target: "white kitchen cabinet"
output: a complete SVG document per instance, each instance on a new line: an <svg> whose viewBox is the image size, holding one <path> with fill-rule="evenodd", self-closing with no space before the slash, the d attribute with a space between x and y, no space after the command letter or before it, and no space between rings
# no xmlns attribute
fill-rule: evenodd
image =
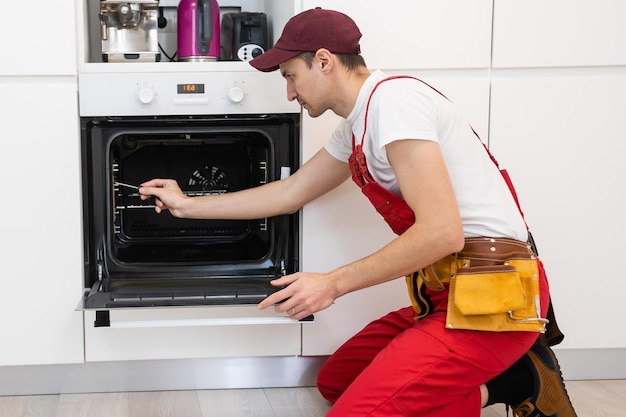
<svg viewBox="0 0 626 417"><path fill-rule="evenodd" d="M3 243L0 252L0 291L2 295L0 306L0 330L2 337L0 348L0 365L25 365L79 362L83 360L82 313L74 311L80 296L82 286L81 205L79 135L75 77L0 77L0 177L2 181L2 203L0 207L0 235Z"/></svg>
<svg viewBox="0 0 626 417"><path fill-rule="evenodd" d="M555 0L551 1L535 0L518 1L502 0L495 0L494 13L493 66L497 68L516 67L556 67L577 66L626 65L626 26L622 23L626 12L626 3L622 0Z"/></svg>
<svg viewBox="0 0 626 417"><path fill-rule="evenodd" d="M492 0L478 0L469 2L462 0L451 0L443 2L438 0L416 0L412 1L390 0L380 3L369 3L347 0L302 0L302 10L313 8L318 6L344 12L356 22L362 32L361 49L369 68L394 69L475 68L489 68L491 49L491 34Z"/></svg>
<svg viewBox="0 0 626 417"><path fill-rule="evenodd" d="M558 321L566 336L562 348L626 348L626 338L620 313L626 286L620 267L623 236L626 232L626 188L623 183L626 173L623 156L626 152L626 128L624 124L624 110L626 106L626 75L622 72L598 69L565 72L557 77L551 72L515 77L502 77L494 80L492 87L491 148L503 167L507 168L517 189L525 215L537 242L540 255L546 265Z"/></svg>
<svg viewBox="0 0 626 417"><path fill-rule="evenodd" d="M19 1L4 1L2 5L2 23L0 27L0 31L2 62L0 66L0 75L76 75L76 9L74 0L56 0L52 2L44 0L32 0L27 2Z"/></svg>

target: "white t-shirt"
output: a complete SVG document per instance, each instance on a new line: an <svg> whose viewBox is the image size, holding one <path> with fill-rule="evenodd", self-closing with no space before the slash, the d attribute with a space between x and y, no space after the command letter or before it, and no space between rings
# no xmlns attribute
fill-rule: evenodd
<svg viewBox="0 0 626 417"><path fill-rule="evenodd" d="M363 148L371 174L385 188L401 196L394 172L388 161L385 146L395 140L414 139L429 140L439 143L456 196L462 220L465 237L487 236L492 237L507 237L524 241L528 240L526 227L511 193L497 168L488 155L479 139L474 135L468 122L462 117L454 104L423 83L413 78L388 80L378 87L370 102L366 135ZM377 70L366 81L360 91L354 108L347 118L340 123L325 147L330 154L341 161L347 161L352 152L351 139L353 132L359 144L363 134L366 106L371 92L376 84L388 76Z"/></svg>

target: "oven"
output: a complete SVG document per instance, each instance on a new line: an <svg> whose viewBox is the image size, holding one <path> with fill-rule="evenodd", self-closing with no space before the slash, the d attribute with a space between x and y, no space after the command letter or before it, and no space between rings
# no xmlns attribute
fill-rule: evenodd
<svg viewBox="0 0 626 417"><path fill-rule="evenodd" d="M300 214L248 220L196 220L175 218L168 212L156 214L152 200L140 200L135 186L155 177L176 179L186 195L198 196L228 193L283 179L300 166L300 107L286 100L284 82L279 74L258 73L234 63L230 72L224 63L219 70L170 71L145 73L127 72L122 64L104 72L95 71L79 74L84 234L84 294L80 308L97 311L97 325L107 325L109 310L114 309L255 304L279 289L270 285L270 280L299 270Z"/></svg>

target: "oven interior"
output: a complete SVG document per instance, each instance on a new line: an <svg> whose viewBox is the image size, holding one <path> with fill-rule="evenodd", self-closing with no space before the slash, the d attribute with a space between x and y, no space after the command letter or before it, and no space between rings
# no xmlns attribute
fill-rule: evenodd
<svg viewBox="0 0 626 417"><path fill-rule="evenodd" d="M83 179L85 232L85 289L84 308L140 307L244 304L257 303L277 289L269 284L270 280L298 270L299 232L298 214L250 220L201 220L176 218L168 212L156 213L153 199L141 200L135 187L152 178L174 178L185 194L194 197L230 193L277 180L299 167L299 114L248 116L86 118L82 120Z"/></svg>

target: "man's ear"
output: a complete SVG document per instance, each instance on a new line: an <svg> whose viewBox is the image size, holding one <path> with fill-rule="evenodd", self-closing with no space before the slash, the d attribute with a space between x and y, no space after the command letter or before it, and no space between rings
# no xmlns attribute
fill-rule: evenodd
<svg viewBox="0 0 626 417"><path fill-rule="evenodd" d="M315 55L316 61L316 65L319 65L320 69L324 71L328 71L333 65L335 57L333 55L330 51L324 48L322 48L317 51Z"/></svg>

